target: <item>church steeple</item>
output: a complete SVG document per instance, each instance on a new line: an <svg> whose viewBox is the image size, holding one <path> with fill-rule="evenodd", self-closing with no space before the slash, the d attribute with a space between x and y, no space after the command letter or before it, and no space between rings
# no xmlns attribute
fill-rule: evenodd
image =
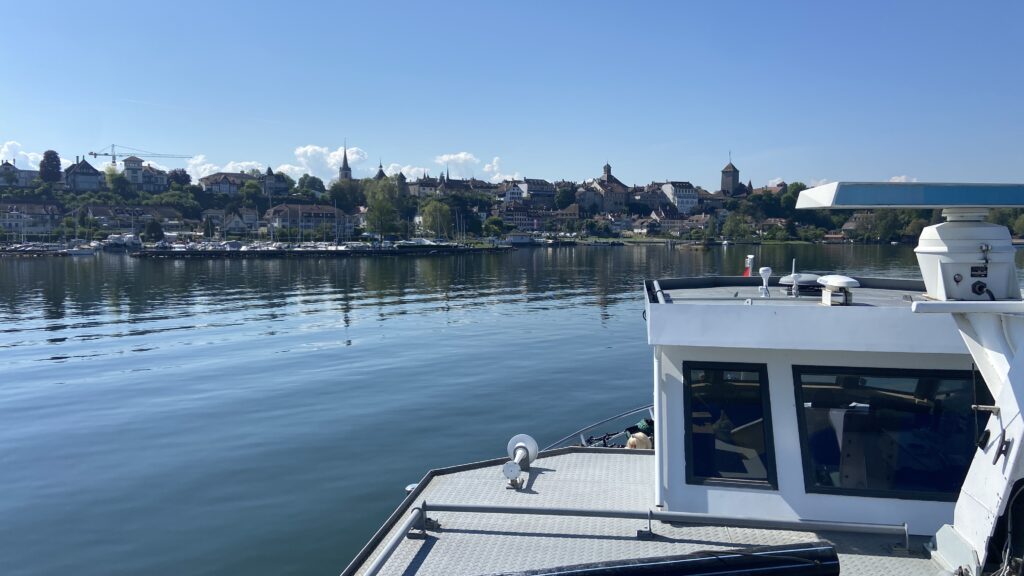
<svg viewBox="0 0 1024 576"><path fill-rule="evenodd" d="M347 144L346 142L343 152L343 162L339 170L339 181L350 181L352 178L352 172L348 162L347 153Z"/></svg>
<svg viewBox="0 0 1024 576"><path fill-rule="evenodd" d="M374 177L375 180L380 180L386 178L387 176L383 169L382 162L383 161L379 161L378 171L377 172Z"/></svg>

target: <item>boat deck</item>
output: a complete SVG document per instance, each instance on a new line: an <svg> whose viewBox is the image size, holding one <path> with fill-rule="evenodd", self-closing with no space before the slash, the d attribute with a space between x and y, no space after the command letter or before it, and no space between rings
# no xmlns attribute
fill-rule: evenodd
<svg viewBox="0 0 1024 576"><path fill-rule="evenodd" d="M796 299L785 294L788 287L779 285L776 276L769 280L770 298L762 298L758 290L762 283L761 278L741 277L703 277L693 278L659 280L657 289L651 285L652 301L656 302L658 288L666 303L716 305L821 306L821 293L804 288ZM858 278L861 287L852 289L854 306L891 307L909 307L913 301L922 301L925 289L923 281L884 279Z"/></svg>
<svg viewBox="0 0 1024 576"><path fill-rule="evenodd" d="M343 574L364 574L387 543L399 533L402 524L413 509L427 502L427 517L441 525L427 530L425 539L403 538L379 574L413 574L436 575L489 574L548 568L585 563L803 543L826 540L836 545L843 575L878 575L933 576L948 574L924 553L925 538L911 538L911 554L892 551L902 537L836 532L804 532L759 528L653 523L654 538L639 539L636 532L647 528L647 520L430 511L430 505L446 504L649 511L654 484L654 460L653 451L616 449L572 448L542 453L533 465L523 490L509 489L501 471L505 458L431 472L405 501Z"/></svg>

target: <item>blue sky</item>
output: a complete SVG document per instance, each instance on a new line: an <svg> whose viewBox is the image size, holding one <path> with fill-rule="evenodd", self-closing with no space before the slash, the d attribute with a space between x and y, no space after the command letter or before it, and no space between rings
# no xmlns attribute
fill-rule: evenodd
<svg viewBox="0 0 1024 576"><path fill-rule="evenodd" d="M923 181L1024 182L1024 2L609 2L599 1L533 2L148 2L108 5L78 2L5 2L1 40L5 80L0 91L0 154L26 164L50 147L66 159L116 143L156 152L195 155L191 160L156 160L163 167L188 166L194 174L257 165L333 177L343 142L353 148L355 175L371 175L380 159L391 170L438 173L447 161L453 175L497 179L511 175L578 181L599 175L605 160L626 184L678 178L715 190L730 151L744 182L916 179Z"/></svg>

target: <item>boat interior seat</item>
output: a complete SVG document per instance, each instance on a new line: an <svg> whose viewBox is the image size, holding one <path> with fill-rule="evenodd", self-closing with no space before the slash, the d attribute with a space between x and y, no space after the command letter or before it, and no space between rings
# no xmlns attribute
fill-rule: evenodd
<svg viewBox="0 0 1024 576"><path fill-rule="evenodd" d="M872 413L859 410L850 410L843 415L842 444L839 473L839 486L848 489L887 490L893 487L894 474L898 466L899 449L895 438L880 429Z"/></svg>

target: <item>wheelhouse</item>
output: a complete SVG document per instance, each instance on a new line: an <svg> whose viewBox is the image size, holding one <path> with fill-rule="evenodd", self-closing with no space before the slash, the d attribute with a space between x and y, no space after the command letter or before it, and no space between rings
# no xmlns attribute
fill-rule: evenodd
<svg viewBox="0 0 1024 576"><path fill-rule="evenodd" d="M655 502L664 510L763 519L907 524L911 534L930 535L953 519L954 507L987 415L973 411L972 406L991 403L987 389L973 368L972 359L950 316L912 314L911 304L922 299L924 283L904 280L853 279L841 305L829 305L827 290L805 290L795 296L775 278L700 278L647 281L648 340L654 347L654 388L656 453Z"/></svg>

